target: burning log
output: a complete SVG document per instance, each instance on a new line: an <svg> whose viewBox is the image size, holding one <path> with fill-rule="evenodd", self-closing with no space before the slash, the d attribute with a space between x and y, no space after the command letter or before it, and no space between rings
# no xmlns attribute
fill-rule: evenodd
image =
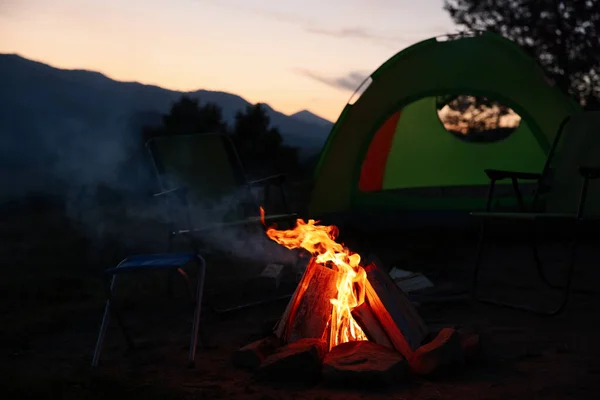
<svg viewBox="0 0 600 400"><path fill-rule="evenodd" d="M267 227L266 234L273 240L291 249L302 248L311 253L314 257L309 264L294 295L275 330L275 335L285 343L304 338L319 338L328 339L330 348L345 342L367 340L370 336L375 341L394 348L400 352L408 360L414 351L420 346L427 334L427 328L408 299L386 272L378 267L375 261L363 268L360 263L361 257L334 240L338 235L337 227L317 225L315 220L304 221L298 220L294 230L280 231ZM326 266L329 262L335 270L329 270ZM329 338L326 330L329 324Z"/></svg>
<svg viewBox="0 0 600 400"><path fill-rule="evenodd" d="M313 259L311 259L303 274L301 279L296 288L282 316L274 328L274 335L282 340L291 315L295 314L295 312L301 299L308 288L316 268L310 268L314 264Z"/></svg>
<svg viewBox="0 0 600 400"><path fill-rule="evenodd" d="M380 323L374 313L367 301L356 307L352 311L352 316L364 332L369 340L389 349L394 349L394 347Z"/></svg>
<svg viewBox="0 0 600 400"><path fill-rule="evenodd" d="M333 306L331 300L337 296L336 282L338 273L318 263L313 259L309 264L296 290L275 330L275 335L285 343L290 343L300 339L308 338L327 339L328 335L327 329L332 313Z"/></svg>
<svg viewBox="0 0 600 400"><path fill-rule="evenodd" d="M427 327L403 292L398 288L386 272L379 268L374 262L364 268L367 274L366 299L374 313L395 349L399 351L405 358L410 359L414 351L418 348L428 333Z"/></svg>
<svg viewBox="0 0 600 400"><path fill-rule="evenodd" d="M388 349L369 341L355 341L343 343L335 347L323 358L323 375L326 379L343 384L344 386L357 385L362 386L366 384L379 389L384 385L392 385L403 381L409 372L408 363L397 351Z"/></svg>
<svg viewBox="0 0 600 400"><path fill-rule="evenodd" d="M461 345L461 340L459 332L452 328L443 328L435 337L432 341L420 347L413 353L412 357L408 360L412 371L420 375L434 375L451 371L464 364L464 356Z"/></svg>
<svg viewBox="0 0 600 400"><path fill-rule="evenodd" d="M281 344L278 338L270 336L251 343L241 348L234 353L232 361L234 365L241 368L252 369L252 370L258 368L264 358L273 353Z"/></svg>
<svg viewBox="0 0 600 400"><path fill-rule="evenodd" d="M322 361L328 348L326 340L316 339L302 339L279 348L273 353L264 359L256 371L256 377L261 380L282 381L315 381L320 377L322 368Z"/></svg>
<svg viewBox="0 0 600 400"><path fill-rule="evenodd" d="M268 237L290 249L304 249L312 255L296 289L281 318L274 328L274 336L250 344L237 351L234 361L238 365L256 370L256 376L265 379L287 379L318 378L323 367L325 375L334 380L391 383L403 377L409 366L416 374L431 375L460 366L468 352L474 354L479 346L479 337L474 334L459 335L454 329L441 330L430 342L425 341L429 334L427 327L408 298L375 258L361 265L361 257L335 241L338 233L336 226L322 226L312 219L307 222L298 219L296 228L284 231L267 228L266 233ZM276 270L272 277L279 276Z"/></svg>

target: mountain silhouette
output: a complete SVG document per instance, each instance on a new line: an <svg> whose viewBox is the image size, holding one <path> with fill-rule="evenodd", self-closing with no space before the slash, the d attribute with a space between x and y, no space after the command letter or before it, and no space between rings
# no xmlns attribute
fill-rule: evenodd
<svg viewBox="0 0 600 400"><path fill-rule="evenodd" d="M104 124L107 118L111 120L151 111L162 113L167 112L171 104L184 94L199 98L202 103L215 103L222 107L225 121L229 124L233 124L236 112L244 109L250 103L241 97L230 93L204 90L189 92L180 92L134 82L121 82L113 80L97 72L81 70L65 70L52 67L46 64L26 59L15 54L0 54L0 117L10 115L13 123L19 120L18 116L24 116L36 112L39 125L44 123L46 118L53 120L62 118L78 120L95 128L100 121ZM279 112L266 105L267 112L273 126L279 128L285 144L302 148L301 152L308 154L317 152L323 144L332 126L331 122L305 111L289 116ZM1 127L20 130L19 126Z"/></svg>
<svg viewBox="0 0 600 400"><path fill-rule="evenodd" d="M241 97L230 93L204 90L181 92L135 82L119 82L93 71L60 69L13 54L0 54L0 193L11 193L52 190L58 181L67 181L71 184L91 185L100 181L108 185L127 159L129 149L140 144L140 129L143 125L159 123L161 115L168 112L170 106L184 94L199 99L201 104L215 103L222 107L224 120L232 127L236 112L244 110L250 103ZM333 123L304 111L290 117L264 105L272 125L280 130L284 144L300 148L300 159L315 158L326 139Z"/></svg>
<svg viewBox="0 0 600 400"><path fill-rule="evenodd" d="M292 118L300 121L317 125L324 127L331 130L332 125L331 121L321 117L307 110L303 110L289 116Z"/></svg>

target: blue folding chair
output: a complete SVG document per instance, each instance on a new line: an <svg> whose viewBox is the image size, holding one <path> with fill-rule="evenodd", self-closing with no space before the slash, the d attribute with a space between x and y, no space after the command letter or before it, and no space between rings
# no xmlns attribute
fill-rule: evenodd
<svg viewBox="0 0 600 400"><path fill-rule="evenodd" d="M97 367L111 314L115 317L130 348L135 346L126 329L115 301L116 278L120 274L156 270L169 270L169 281L178 271L188 282L188 289L195 300L195 305L189 356L189 365L194 366L205 272L206 267L204 259L200 256L199 235L215 230L250 225L261 225L261 219L258 214L259 206L252 194L252 188L261 185L264 189L263 205L267 202L270 186L278 187L286 213L266 216L265 221L295 221L297 214L287 212L287 201L283 186L285 175L278 175L255 181L248 181L232 142L223 134L197 134L193 135L173 135L151 139L147 144L159 182L160 192L153 196L164 200L169 227L167 252L160 254L139 255L126 258L114 268L105 271L108 296L91 367ZM245 196L241 201L235 201L223 220L216 223L204 223L201 227L191 216L193 209L192 205L207 205L223 203L225 198L231 198L232 194ZM188 277L182 267L189 264L196 264L198 271L198 278L194 297ZM173 240L178 237L185 237L193 252L173 253ZM230 308L236 310L262 303L254 302Z"/></svg>
<svg viewBox="0 0 600 400"><path fill-rule="evenodd" d="M115 317L124 335L126 341L130 348L136 347L126 328L115 300L117 276L123 273L134 273L151 270L176 270L186 281L190 295L194 300L194 309L188 361L191 368L195 365L195 356L198 338L200 316L204 282L206 265L204 260L199 254L191 252L171 253L138 255L129 257L120 262L116 267L105 271L105 276L108 283L107 288L108 297L93 357L92 365L93 369L98 366L99 361L111 314ZM190 263L197 267L197 280L195 294L188 276L182 268Z"/></svg>

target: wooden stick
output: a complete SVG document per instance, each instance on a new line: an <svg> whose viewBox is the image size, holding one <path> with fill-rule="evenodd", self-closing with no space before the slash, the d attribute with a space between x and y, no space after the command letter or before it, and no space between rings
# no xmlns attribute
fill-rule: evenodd
<svg viewBox="0 0 600 400"><path fill-rule="evenodd" d="M405 293L391 277L389 274L389 268L386 267L379 258L372 254L368 258L369 261L365 269L368 273L369 271L376 272L378 279L382 281L391 294L397 296L398 301L402 303L407 312L410 316L409 320L415 328L421 330L426 337L429 333L429 329L419 315L412 303L408 298Z"/></svg>
<svg viewBox="0 0 600 400"><path fill-rule="evenodd" d="M376 264L372 263L364 268L367 273L366 298L374 314L393 345L405 358L409 359L414 351L420 346L427 333L426 326L417 313L412 304L399 288L395 284L386 272L378 268Z"/></svg>
<svg viewBox="0 0 600 400"><path fill-rule="evenodd" d="M338 276L337 272L313 261L309 266L313 271L311 278L305 291L304 291L295 308L288 317L287 327L284 334L284 342L289 343L300 339L309 338L320 338L328 340L329 336L328 327L331 318L333 306L330 300L337 297L337 289L336 284Z"/></svg>
<svg viewBox="0 0 600 400"><path fill-rule="evenodd" d="M297 308L300 300L306 291L315 271L316 271L314 259L311 258L307 267L304 272L302 277L293 295L288 304L284 313L275 327L274 333L279 338L283 340L285 331L291 316L295 314Z"/></svg>
<svg viewBox="0 0 600 400"><path fill-rule="evenodd" d="M394 348L400 352L406 359L410 359L413 353L413 349L404 336L400 327L398 327L393 317L388 310L386 306L379 297L377 293L371 284L367 281L366 288L366 297L373 312L388 337Z"/></svg>
<svg viewBox="0 0 600 400"><path fill-rule="evenodd" d="M400 289L394 280L390 277L388 273L373 262L366 267L367 278L382 297L383 293L388 297L392 304L390 305L396 305L395 309L401 313L397 316L403 315L406 320L416 335L415 340L421 340L429 335L429 329L418 313L416 309L405 293ZM377 284L373 285L375 281ZM421 344L419 343L417 347Z"/></svg>
<svg viewBox="0 0 600 400"><path fill-rule="evenodd" d="M374 314L369 304L365 301L360 305L354 308L351 313L354 319L366 335L369 340L382 346L391 349L395 349L380 323Z"/></svg>

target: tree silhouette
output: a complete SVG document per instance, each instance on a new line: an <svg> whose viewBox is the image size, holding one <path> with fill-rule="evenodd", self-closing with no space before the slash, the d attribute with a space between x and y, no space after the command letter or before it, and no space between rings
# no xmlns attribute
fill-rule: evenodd
<svg viewBox="0 0 600 400"><path fill-rule="evenodd" d="M266 112L264 105L259 103L259 104L247 106L243 112L237 112L235 118L235 122L233 130L235 143L243 162L252 170L257 172L267 170L279 170L278 165L278 154L282 149L282 139L281 135L277 129L270 126L270 119Z"/></svg>
<svg viewBox="0 0 600 400"><path fill-rule="evenodd" d="M444 8L458 25L471 30L484 30L496 32L516 42L537 59L548 75L564 91L571 94L581 105L589 109L596 109L600 107L600 30L600 0L444 0Z"/></svg>
<svg viewBox="0 0 600 400"><path fill-rule="evenodd" d="M216 104L211 103L201 106L198 99L186 96L182 96L179 101L173 104L169 113L163 116L163 126L168 134L184 134L207 133L221 133L226 131L226 125L223 119L222 111L221 107Z"/></svg>
<svg viewBox="0 0 600 400"><path fill-rule="evenodd" d="M500 140L504 139L516 130L520 122L520 117L509 107L486 97L463 95L451 95L447 96L438 96L437 101L438 116L446 129L460 138L468 141L487 142Z"/></svg>
<svg viewBox="0 0 600 400"><path fill-rule="evenodd" d="M224 120L221 107L213 103L208 103L201 105L198 99L189 97L184 95L177 101L173 103L168 113L161 117L162 124L156 125L147 125L142 128L142 134L144 142L153 137L166 135L179 134L212 133L223 133L227 132L227 125Z"/></svg>
<svg viewBox="0 0 600 400"><path fill-rule="evenodd" d="M239 155L243 163L250 175L260 176L266 173L287 172L292 171L298 167L298 160L297 149L290 148L282 145L282 138L278 130L270 125L270 120L265 106L261 104L247 106L245 110L236 113L234 126L231 135ZM227 125L224 121L221 107L216 104L208 103L202 106L198 99L182 96L178 101L174 103L168 113L162 116L162 123L154 126L145 126L142 130L144 141L156 136L203 133L228 133Z"/></svg>
<svg viewBox="0 0 600 400"><path fill-rule="evenodd" d="M266 111L262 104L259 103L254 105L248 105L244 111L238 111L235 116L234 134L245 139L257 139L264 135L269 129L270 119L266 113Z"/></svg>
<svg viewBox="0 0 600 400"><path fill-rule="evenodd" d="M487 97L464 95L452 95L448 96L440 96L437 100L437 106L438 112L445 108L442 121L447 128L454 127L455 130L467 135L486 131L495 130L501 128L501 118L512 114L516 115L512 109L505 105L495 101Z"/></svg>

